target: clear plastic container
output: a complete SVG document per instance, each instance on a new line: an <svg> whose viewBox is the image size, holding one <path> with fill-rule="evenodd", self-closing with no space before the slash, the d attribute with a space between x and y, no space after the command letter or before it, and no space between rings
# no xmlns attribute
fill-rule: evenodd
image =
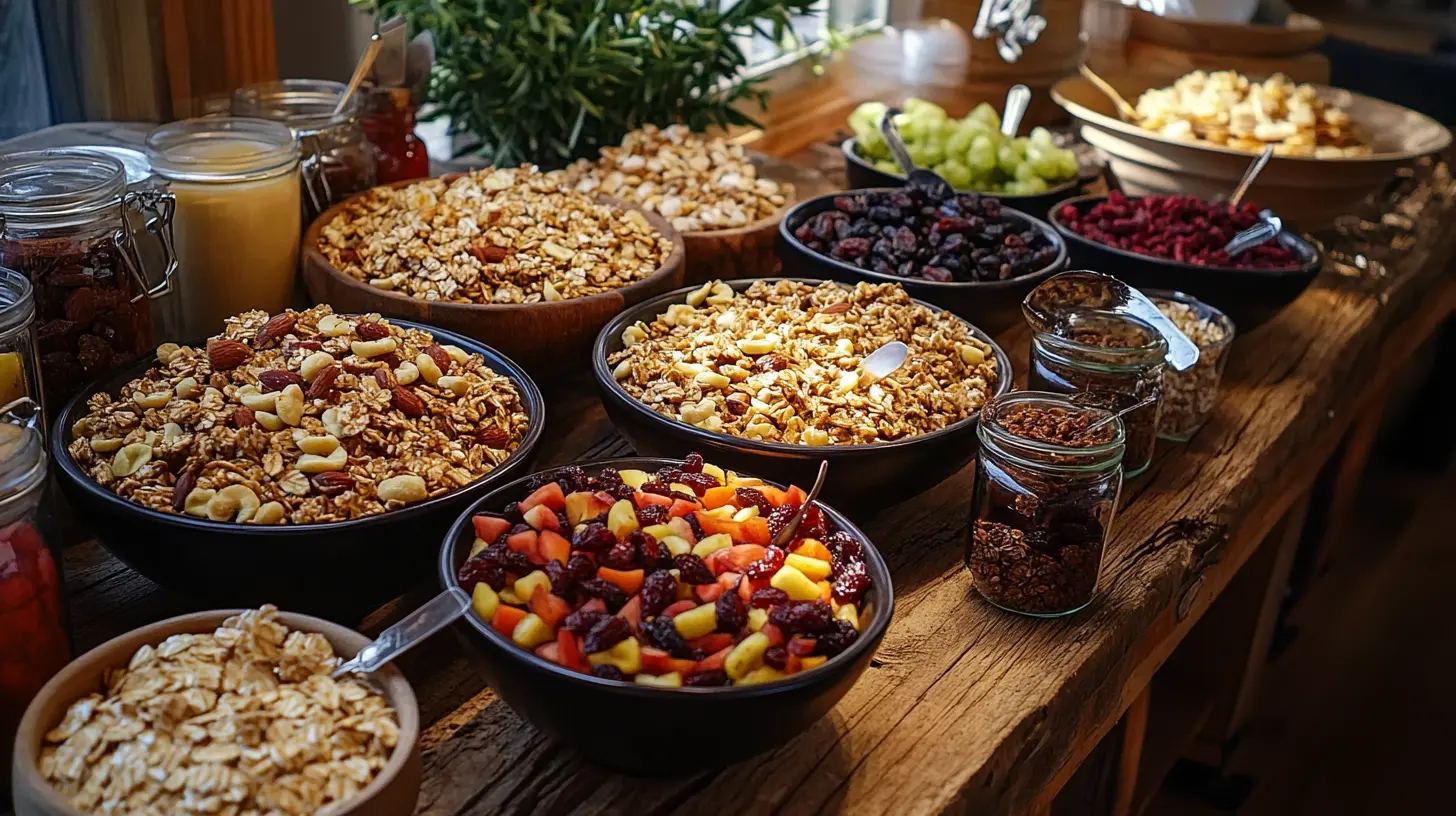
<svg viewBox="0 0 1456 816"><path fill-rule="evenodd" d="M176 264L171 244L172 195L158 190L128 191L125 167L115 157L78 148L20 152L0 157L0 265L22 273L31 282L45 410L53 417L81 387L156 347L149 299L169 293ZM163 269L146 269L129 216L135 215L161 247L154 256Z"/></svg>
<svg viewBox="0 0 1456 816"><path fill-rule="evenodd" d="M983 410L977 427L980 444L971 530L965 558L978 592L990 603L1010 611L1044 618L1070 614L1087 606L1095 596L1103 554L1114 523L1123 476L1124 428L1118 419L1082 438L1066 432L1080 424L1084 428L1111 415L1107 411L1075 405L1067 395L1028 391L1013 393L992 402ZM1043 433L1048 423L1062 427L1053 433Z"/></svg>
<svg viewBox="0 0 1456 816"><path fill-rule="evenodd" d="M197 340L220 332L227 317L253 308L275 313L292 305L299 258L302 198L298 176L300 151L290 128L282 123L250 118L208 117L171 122L154 130L147 138L148 157L156 174L167 180L176 201L174 234L181 275L181 301L184 308L183 333L186 340Z"/></svg>
<svg viewBox="0 0 1456 816"><path fill-rule="evenodd" d="M1199 361L1191 368L1181 373L1170 367L1165 369L1162 379L1163 406L1158 425L1160 438L1180 442L1188 441L1207 420L1217 402L1222 375L1235 334L1235 325L1223 312L1182 292L1159 290L1144 290L1145 294L1200 348Z"/></svg>
<svg viewBox="0 0 1456 816"><path fill-rule="evenodd" d="M1126 455L1123 465L1129 479L1143 472L1150 464L1156 442L1162 399L1162 378L1168 344L1151 325L1130 316L1095 309L1073 308L1059 322L1058 332L1034 332L1032 340L1028 388L1064 394L1079 394L1078 404L1119 411L1146 401L1122 417L1126 430Z"/></svg>

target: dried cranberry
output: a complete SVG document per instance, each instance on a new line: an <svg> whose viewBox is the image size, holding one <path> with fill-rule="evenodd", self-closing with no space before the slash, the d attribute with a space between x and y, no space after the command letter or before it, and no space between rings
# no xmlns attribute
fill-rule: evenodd
<svg viewBox="0 0 1456 816"><path fill-rule="evenodd" d="M823 543L830 549L835 558L859 558L862 551L862 546L859 541L847 532L840 530L831 533L822 539Z"/></svg>
<svg viewBox="0 0 1456 816"><path fill-rule="evenodd" d="M693 673L683 681L685 686L700 687L716 687L729 685L729 679L725 671L717 669Z"/></svg>
<svg viewBox="0 0 1456 816"><path fill-rule="evenodd" d="M786 592L780 589L772 587L767 587L753 591L748 604L755 608L768 608L788 603L790 599Z"/></svg>
<svg viewBox="0 0 1456 816"><path fill-rule="evenodd" d="M661 505L650 504L636 509L636 515L639 525L648 526L668 523L669 517L668 508Z"/></svg>
<svg viewBox="0 0 1456 816"><path fill-rule="evenodd" d="M805 513L804 518L795 534L799 538L810 538L821 539L828 534L828 530L824 515L817 506L812 506Z"/></svg>
<svg viewBox="0 0 1456 816"><path fill-rule="evenodd" d="M619 616L611 615L600 620L592 626L585 636L583 648L586 653L591 654L606 651L632 635L632 629L627 620Z"/></svg>
<svg viewBox="0 0 1456 816"><path fill-rule="evenodd" d="M822 601L814 601L774 607L768 613L768 621L777 626L787 634L814 634L826 631L835 623L831 607Z"/></svg>
<svg viewBox="0 0 1456 816"><path fill-rule="evenodd" d="M592 609L578 609L567 616L563 621L562 626L572 632L583 635L590 631L592 627L605 618L609 617L608 613L602 612Z"/></svg>
<svg viewBox="0 0 1456 816"><path fill-rule="evenodd" d="M771 546L766 549L765 555L760 559L750 563L746 569L746 575L753 580L768 580L781 569L785 561L786 554L784 550L776 546Z"/></svg>
<svg viewBox="0 0 1456 816"><path fill-rule="evenodd" d="M788 652L783 646L771 646L764 652L763 659L765 664L775 669L782 670L786 667L788 658Z"/></svg>
<svg viewBox="0 0 1456 816"><path fill-rule="evenodd" d="M857 603L864 593L872 585L864 561L858 558L841 557L834 560L831 586L834 597L840 604Z"/></svg>
<svg viewBox="0 0 1456 816"><path fill-rule="evenodd" d="M564 598L569 598L572 591L575 587L576 579L571 573L567 566L553 559L542 567L550 581L552 593Z"/></svg>
<svg viewBox="0 0 1456 816"><path fill-rule="evenodd" d="M696 496L684 493L680 491L672 490L668 484L661 481L650 481L645 483L639 488L641 492L654 494L687 501L696 501ZM679 474L680 477L684 477L688 474Z"/></svg>
<svg viewBox="0 0 1456 816"><path fill-rule="evenodd" d="M859 634L853 625L847 621L841 620L834 620L832 625L816 636L816 654L832 657L841 653L854 643Z"/></svg>
<svg viewBox="0 0 1456 816"><path fill-rule="evenodd" d="M593 676L603 679L625 682L626 678L622 671L615 666L610 664L601 664L593 667L592 672Z"/></svg>
<svg viewBox="0 0 1456 816"><path fill-rule="evenodd" d="M683 474L683 470L675 466L669 465L658 469L655 473L656 481L666 484L680 481Z"/></svg>
<svg viewBox="0 0 1456 816"><path fill-rule="evenodd" d="M462 589L468 593L473 591L476 585L483 582L495 590L501 590L506 585L506 577L505 570L498 565L478 556L463 563L457 574L457 579Z"/></svg>
<svg viewBox="0 0 1456 816"><path fill-rule="evenodd" d="M585 595L603 600L608 609L615 612L627 603L628 598L618 586L606 580L594 577L580 582L579 589Z"/></svg>
<svg viewBox="0 0 1456 816"><path fill-rule="evenodd" d="M684 472L678 482L687 486L693 490L697 497L701 497L708 490L719 486L719 481L714 477L708 474L699 472Z"/></svg>
<svg viewBox="0 0 1456 816"><path fill-rule="evenodd" d="M637 530L629 534L627 541L633 546L637 557L637 565L650 573L663 567L661 562L666 551L655 537L641 530Z"/></svg>
<svg viewBox="0 0 1456 816"><path fill-rule="evenodd" d="M574 549L586 552L602 552L610 549L618 543L616 537L605 525L597 523L588 523L573 534L572 545Z"/></svg>
<svg viewBox="0 0 1456 816"><path fill-rule="evenodd" d="M684 553L673 557L673 564L679 571L679 577L682 582L694 585L712 584L716 579L711 569L707 567L702 558L691 553Z"/></svg>
<svg viewBox="0 0 1456 816"><path fill-rule="evenodd" d="M720 596L715 605L715 611L717 626L717 631L735 635L747 622L747 611L736 588L731 591L726 591Z"/></svg>
<svg viewBox="0 0 1456 816"><path fill-rule="evenodd" d="M767 522L771 538L776 538L798 512L798 507L788 504L784 504L777 507L768 515Z"/></svg>
<svg viewBox="0 0 1456 816"><path fill-rule="evenodd" d="M595 566L590 558L579 554L573 554L567 562L567 571L575 582L585 581L595 575Z"/></svg>
<svg viewBox="0 0 1456 816"><path fill-rule="evenodd" d="M656 616L676 599L678 583L668 571L657 571L646 577L640 590L642 614L645 618L651 618Z"/></svg>
<svg viewBox="0 0 1456 816"><path fill-rule="evenodd" d="M735 491L735 496L743 506L754 506L759 508L760 514L766 517L772 513L775 507L760 490L752 488L739 487Z"/></svg>
<svg viewBox="0 0 1456 816"><path fill-rule="evenodd" d="M613 546L605 553L598 557L599 564L612 569L621 570L629 570L636 567L637 559L637 548L629 541L621 541Z"/></svg>
<svg viewBox="0 0 1456 816"><path fill-rule="evenodd" d="M698 452L691 452L684 458L681 470L685 473L701 473L705 463L704 459Z"/></svg>
<svg viewBox="0 0 1456 816"><path fill-rule="evenodd" d="M651 645L681 659L692 659L692 649L677 630L671 616L659 616L643 624L643 634Z"/></svg>

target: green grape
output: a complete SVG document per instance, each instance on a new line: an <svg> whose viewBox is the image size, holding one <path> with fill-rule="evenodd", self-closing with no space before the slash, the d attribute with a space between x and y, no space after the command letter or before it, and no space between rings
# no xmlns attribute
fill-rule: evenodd
<svg viewBox="0 0 1456 816"><path fill-rule="evenodd" d="M967 118L973 118L980 122L989 129L1000 131L1001 120L999 114L990 104L983 102L970 112Z"/></svg>
<svg viewBox="0 0 1456 816"><path fill-rule="evenodd" d="M899 166L896 162L889 160L877 160L873 162L873 166L882 172L897 176L902 174Z"/></svg>
<svg viewBox="0 0 1456 816"><path fill-rule="evenodd" d="M1020 195L1035 195L1044 192L1048 189L1048 184L1044 179L1037 177L1018 181L1021 190Z"/></svg>
<svg viewBox="0 0 1456 816"><path fill-rule="evenodd" d="M1057 178L1065 180L1077 177L1080 168L1074 152L1070 150L1060 150L1058 154L1058 162L1059 164Z"/></svg>
<svg viewBox="0 0 1456 816"><path fill-rule="evenodd" d="M998 163L998 152L992 141L984 136L977 136L973 141L966 155L966 162L976 174L989 177L996 168Z"/></svg>
<svg viewBox="0 0 1456 816"><path fill-rule="evenodd" d="M891 155L887 144L879 133L875 131L864 137L857 137L857 152L863 157L873 160L890 159Z"/></svg>
<svg viewBox="0 0 1456 816"><path fill-rule="evenodd" d="M965 156L970 149L976 135L974 130L961 126L945 139L945 152L951 156Z"/></svg>
<svg viewBox="0 0 1456 816"><path fill-rule="evenodd" d="M1048 179L1058 179L1060 170L1060 163L1053 152L1043 151L1034 146L1027 153L1026 160L1018 170L1017 178L1024 178L1021 172L1021 168L1027 168L1033 176Z"/></svg>
<svg viewBox="0 0 1456 816"><path fill-rule="evenodd" d="M868 142L867 134L879 135L879 124L888 107L884 104L879 102L867 102L858 106L851 114L848 119L848 124L855 133L858 140L862 143Z"/></svg>
<svg viewBox="0 0 1456 816"><path fill-rule="evenodd" d="M945 160L946 155L943 145L933 142L920 142L906 145L912 159L917 167L931 167Z"/></svg>
<svg viewBox="0 0 1456 816"><path fill-rule="evenodd" d="M1043 127L1036 127L1031 132L1029 138L1030 143L1049 146L1055 146L1055 141L1051 132Z"/></svg>
<svg viewBox="0 0 1456 816"><path fill-rule="evenodd" d="M1016 146L1013 141L1002 145L997 154L997 167L1008 176L1014 176L1017 168L1022 162L1024 155Z"/></svg>
<svg viewBox="0 0 1456 816"><path fill-rule="evenodd" d="M1025 182L1033 179L1040 178L1035 163L1031 161L1024 161L1016 166L1012 174L1017 181Z"/></svg>
<svg viewBox="0 0 1456 816"><path fill-rule="evenodd" d="M949 117L944 109L934 103L914 97L910 97L905 100L903 109L908 115L933 119L944 119Z"/></svg>
<svg viewBox="0 0 1456 816"><path fill-rule="evenodd" d="M970 189L973 179L971 171L966 165L954 160L947 160L935 166L934 170L956 189Z"/></svg>

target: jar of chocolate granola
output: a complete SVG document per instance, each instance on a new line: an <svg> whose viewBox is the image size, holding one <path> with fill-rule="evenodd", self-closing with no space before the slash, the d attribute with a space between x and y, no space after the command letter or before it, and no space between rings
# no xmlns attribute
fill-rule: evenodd
<svg viewBox="0 0 1456 816"><path fill-rule="evenodd" d="M116 158L96 152L69 148L21 152L0 156L0 265L20 272L31 282L45 410L53 417L82 386L156 347L149 299L168 294L176 265L171 246L172 196L159 190L128 191L125 167ZM147 229L161 246L162 269L145 269L127 215L132 210L142 214Z"/></svg>
<svg viewBox="0 0 1456 816"><path fill-rule="evenodd" d="M1028 388L1064 394L1079 394L1077 401L1081 406L1102 408L1114 412L1132 408L1122 419L1126 436L1126 452L1123 465L1128 478L1142 473L1150 464L1156 441L1162 401L1162 379L1168 343L1152 325L1129 315L1096 309L1075 308L1062 315L1054 330L1033 332Z"/></svg>
<svg viewBox="0 0 1456 816"><path fill-rule="evenodd" d="M1125 431L1119 418L1095 428L1095 424L1112 416L1108 411L1077 405L1066 395L1026 390L993 400L982 412L978 427L980 445L971 530L965 559L979 593L993 605L1018 613L1049 618L1083 609L1094 598L1104 549L1113 525L1123 474Z"/></svg>

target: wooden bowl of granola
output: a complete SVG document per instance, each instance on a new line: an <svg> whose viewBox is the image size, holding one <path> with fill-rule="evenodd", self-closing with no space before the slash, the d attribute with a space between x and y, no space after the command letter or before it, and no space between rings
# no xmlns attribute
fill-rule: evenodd
<svg viewBox="0 0 1456 816"><path fill-rule="evenodd" d="M91 694L106 696L108 673L128 668L130 688L136 689L177 672L182 664L222 667L223 661L184 652L170 660L132 660L140 648L156 646L173 635L210 635L243 610L200 611L150 624L103 643L69 663L38 692L24 713L17 730L11 776L16 816L85 816L89 811L74 806L47 778L41 767L51 764L43 758L48 733L71 728L67 714L73 703ZM394 816L413 812L421 784L420 717L416 697L408 681L396 667L387 666L369 676L368 684L392 709L397 730L381 723L380 730L389 732L393 746L353 743L364 763L384 761L367 779L350 782L357 790L328 812L356 816ZM254 612L249 622L233 621L252 635L266 630L277 635L276 623L294 632L322 635L335 655L348 659L371 641L366 636L327 620L281 611L264 618ZM258 763L280 788L293 788L295 808L278 801L275 812L305 814L319 812L318 789L301 790L302 775L286 782L269 773L267 758ZM324 646L305 637L284 655L299 656L295 665L309 684L334 685L317 677L322 668L306 649L311 646L321 657ZM99 705L84 724L77 724L77 738L89 726L101 725L103 720L120 722L128 717L143 725L145 707L122 707L115 713ZM312 714L336 724L357 701L335 700L333 709L305 692ZM193 750L232 751L234 743L210 739ZM127 766L112 748L110 778L116 781ZM225 768L244 779L235 759L199 767ZM216 711L217 700L189 700L189 705ZM152 767L155 757L135 757L137 772ZM247 640L240 640L232 653L241 659ZM147 781L140 779L128 793L146 790ZM153 782L152 798L168 795ZM250 779L249 786L256 792L261 786ZM217 688L205 681L196 688ZM79 770L85 772L83 758L78 758ZM270 658L262 657L266 664L276 667ZM358 692L351 683L349 697Z"/></svg>
<svg viewBox="0 0 1456 816"><path fill-rule="evenodd" d="M379 288L339 268L329 257L342 251L320 246L328 243L328 230L339 217L351 218L389 189L402 189L421 182L401 182L360 194L329 209L310 225L303 239L302 272L311 298L316 302L333 304L339 311L378 314L410 320L455 331L494 346L537 373L564 372L585 361L592 340L603 325L624 308L682 286L686 253L682 236L662 217L608 196L595 201L629 213L628 218L643 218L649 227L670 244L655 270L622 286L581 296L531 302L461 302L417 296ZM469 248L466 253L476 258L457 263L476 272L489 266L514 263L509 256L497 260L494 245ZM435 182L454 184L459 176L445 176ZM520 290L513 284L504 285L498 291ZM524 234L516 240L527 243L534 239Z"/></svg>

